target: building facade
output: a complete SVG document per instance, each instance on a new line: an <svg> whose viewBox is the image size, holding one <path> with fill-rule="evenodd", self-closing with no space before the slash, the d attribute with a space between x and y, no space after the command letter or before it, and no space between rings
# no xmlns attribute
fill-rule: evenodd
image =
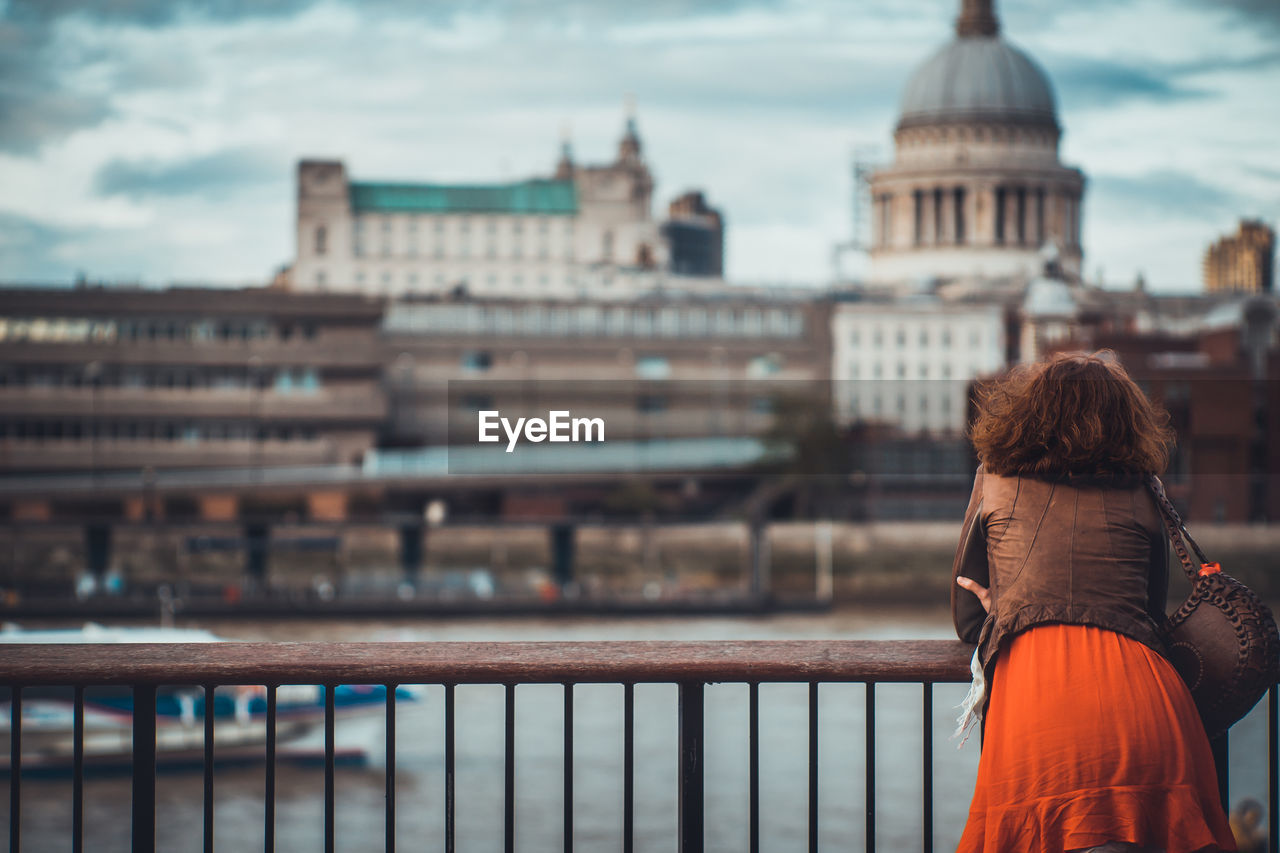
<svg viewBox="0 0 1280 853"><path fill-rule="evenodd" d="M1241 220L1236 234L1224 236L1209 247L1204 257L1204 280L1206 290L1210 292L1227 291L1249 293L1268 293L1274 291L1275 231L1260 220Z"/></svg>
<svg viewBox="0 0 1280 853"><path fill-rule="evenodd" d="M373 446L386 413L378 332L382 304L356 296L298 294L269 290L80 288L0 290L0 473L143 471L147 469L356 463Z"/></svg>
<svg viewBox="0 0 1280 853"><path fill-rule="evenodd" d="M1078 279L1081 267L1081 208L1085 180L1081 170L1061 164L1057 151L1062 132L1050 78L1031 57L1002 38L992 0L963 0L954 38L914 71L903 92L892 165L874 172L869 179L872 219L870 283L928 279L1032 277L1041 269L1040 250L1047 244L1054 245L1067 278Z"/></svg>
<svg viewBox="0 0 1280 853"><path fill-rule="evenodd" d="M629 119L613 162L597 166L575 163L567 142L552 175L512 183L463 185L352 181L342 161L305 160L299 163L295 259L289 274L291 288L308 292L333 291L395 296L463 292L477 296L528 298L624 297L652 289L670 263L669 243L651 212L654 181L645 159L634 119Z"/></svg>
<svg viewBox="0 0 1280 853"><path fill-rule="evenodd" d="M759 436L771 427L777 407L788 398L801 397L828 405L830 360L825 301L797 295L726 294L669 296L660 301L534 300L448 298L401 302L389 306L384 325L391 413L388 444L406 446L476 443L476 411L483 409L544 416L549 408L604 418L609 441Z"/></svg>
<svg viewBox="0 0 1280 853"><path fill-rule="evenodd" d="M831 353L834 403L839 421L889 425L904 433L948 437L962 436L968 419L968 389L974 379L999 372L1007 363L1004 310L997 304L948 304L933 300L913 302L875 302L858 300L837 302L832 309Z"/></svg>

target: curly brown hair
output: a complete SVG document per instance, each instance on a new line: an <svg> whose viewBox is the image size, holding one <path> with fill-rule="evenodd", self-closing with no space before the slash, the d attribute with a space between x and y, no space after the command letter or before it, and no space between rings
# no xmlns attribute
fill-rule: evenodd
<svg viewBox="0 0 1280 853"><path fill-rule="evenodd" d="M1159 474L1166 468L1174 438L1167 412L1150 401L1110 352L1105 350L1097 353L1060 353L1041 363L1016 367L1008 375L977 389L977 415L969 436L986 471L1001 476L1028 476L1042 479L1095 481L1105 484L1129 483L1147 474Z"/></svg>

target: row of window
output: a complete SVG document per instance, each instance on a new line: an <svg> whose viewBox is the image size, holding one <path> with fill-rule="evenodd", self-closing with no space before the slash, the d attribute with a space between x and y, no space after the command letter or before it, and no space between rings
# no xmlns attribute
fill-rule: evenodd
<svg viewBox="0 0 1280 853"><path fill-rule="evenodd" d="M456 246L453 251L448 251L444 245L436 243L429 253L425 252L420 253L416 244L408 244L402 253L394 253L390 243L382 243L376 253L369 250L364 241L358 240L353 244L353 254L356 258L376 255L386 258L399 254L409 258L430 257L435 260L468 260L482 257L489 260L496 260L500 258L515 260L535 259L545 261L551 259L553 252L546 244L540 244L535 251L526 253L520 244L512 245L506 252L501 252L497 246L491 243L486 246L483 252L473 252L470 244L464 242ZM555 255L567 261L574 261L575 254L573 246L569 245Z"/></svg>
<svg viewBox="0 0 1280 853"><path fill-rule="evenodd" d="M848 398L848 412L854 416L880 416L888 414L907 415L909 406L907 394L901 394L892 397L877 394L864 399L855 394ZM930 395L921 395L911 402L921 415L929 414L932 410L943 415L961 415L956 399L948 395L943 395L931 400Z"/></svg>
<svg viewBox="0 0 1280 853"><path fill-rule="evenodd" d="M127 319L60 317L0 317L0 342L65 343L95 343L165 341L238 341L261 340L273 337L285 341L295 338L314 339L319 331L313 323L273 324L264 320L224 320L179 318Z"/></svg>
<svg viewBox="0 0 1280 853"><path fill-rule="evenodd" d="M634 404L635 412L642 414L661 414L670 410L670 400L666 395L650 393L637 395ZM476 412L494 409L494 402L492 397L482 394L466 394L459 397L458 406L464 412ZM766 415L774 413L776 406L775 398L761 395L753 397L747 402L747 410L754 414Z"/></svg>
<svg viewBox="0 0 1280 853"><path fill-rule="evenodd" d="M470 305L392 305L384 317L384 329L390 332L489 335L697 338L712 337L760 337L799 338L806 331L803 311L795 308L710 308L698 306L674 306L658 308L621 306L552 306L532 305L515 307Z"/></svg>
<svg viewBox="0 0 1280 853"><path fill-rule="evenodd" d="M278 393L312 393L318 391L322 385L319 371L313 367L285 367L255 370L247 367L197 368L151 367L110 367L95 373L86 367L42 367L0 366L0 387L65 388L147 388L201 390L239 390L251 388L270 389Z"/></svg>
<svg viewBox="0 0 1280 853"><path fill-rule="evenodd" d="M210 422L196 423L165 421L108 421L100 422L18 420L14 421L0 421L0 440L63 441L89 441L95 439L114 441L161 441L194 443L202 440L223 441L315 441L318 437L317 431L311 427L261 426L246 422Z"/></svg>
<svg viewBox="0 0 1280 853"><path fill-rule="evenodd" d="M872 362L864 372L862 363L850 362L847 368L847 377L852 380L879 379L964 380L981 375L984 371L978 364L969 364L967 372L962 371L958 366L948 361L937 366L936 374L929 364L920 363L913 372L906 362L898 362L892 365L880 362Z"/></svg>
<svg viewBox="0 0 1280 853"><path fill-rule="evenodd" d="M557 230L565 234L572 234L574 230L574 219L569 217L554 217L547 215L516 216L480 215L441 216L437 214L421 214L417 215L404 215L401 219L405 233L415 233L420 230L441 234L449 233L468 234L473 230L493 235L500 233L520 235L526 231L546 235L553 232L553 218L561 220ZM396 218L388 215L369 215L354 216L352 223L354 232L358 235L375 233L390 234L396 231Z"/></svg>
<svg viewBox="0 0 1280 853"><path fill-rule="evenodd" d="M469 286L473 284L482 284L490 288L506 285L518 289L535 286L543 290L556 286L573 287L577 284L573 275L541 273L530 276L520 272L502 276L496 272L468 274L464 273L439 271L429 274L411 271L401 277L387 270L376 273L358 269L354 274L355 284L360 285L377 284L386 293L397 291L411 291L428 284L437 289L456 286ZM323 288L329 283L329 276L325 270L316 271L315 279L317 286ZM604 279L603 283L608 284L610 279Z"/></svg>
<svg viewBox="0 0 1280 853"><path fill-rule="evenodd" d="M656 380L669 378L671 374L671 366L668 358L660 355L638 355L635 360L634 370L637 377L641 379ZM762 378L777 375L784 365L784 357L778 353L768 353L753 357L747 364L746 373L749 378ZM492 353L486 350L468 350L463 353L460 361L462 369L467 372L477 373L489 371L495 365Z"/></svg>
<svg viewBox="0 0 1280 853"><path fill-rule="evenodd" d="M953 342L952 328L945 328L931 332L929 328L923 327L918 330L917 341L920 348L927 348L935 343L943 349L949 349ZM867 337L872 347L878 348L883 347L887 338L885 330L877 325ZM967 335L969 349L976 349L983 345L982 329L971 328ZM908 333L905 327L899 325L893 333L894 344L899 348L905 348L908 343ZM849 341L852 346L857 347L861 346L863 341L863 330L854 326L849 333Z"/></svg>

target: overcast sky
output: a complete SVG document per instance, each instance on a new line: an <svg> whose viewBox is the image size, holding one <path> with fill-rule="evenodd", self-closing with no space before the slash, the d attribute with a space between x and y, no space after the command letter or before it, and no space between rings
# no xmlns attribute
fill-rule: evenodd
<svg viewBox="0 0 1280 853"><path fill-rule="evenodd" d="M0 0L0 281L66 283L80 270L93 279L261 284L293 255L293 164L304 155L342 158L355 179L494 181L549 173L565 127L579 162L611 160L622 129L624 96L634 93L645 154L657 179L655 214L684 189L702 188L727 217L728 276L735 281L823 283L831 276L831 247L851 231L852 152L865 147L888 159L898 99L910 70L950 37L959 0L206 0ZM1204 246L1243 216L1280 217L1280 0L1006 0L998 5L1005 36L1041 62L1054 82L1064 134L1062 158L1087 173L1084 238L1086 275L1127 287L1141 269L1153 290L1199 290Z"/></svg>

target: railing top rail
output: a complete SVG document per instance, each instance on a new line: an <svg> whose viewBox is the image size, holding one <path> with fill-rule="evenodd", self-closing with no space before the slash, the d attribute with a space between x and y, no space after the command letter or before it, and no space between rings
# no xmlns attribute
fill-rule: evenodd
<svg viewBox="0 0 1280 853"><path fill-rule="evenodd" d="M800 640L796 641L626 642L489 642L285 643L108 644L0 644L0 684L29 686L72 685L275 684L555 683L876 681L881 682L967 682L972 647L957 641L935 640L881 641L855 640Z"/></svg>

